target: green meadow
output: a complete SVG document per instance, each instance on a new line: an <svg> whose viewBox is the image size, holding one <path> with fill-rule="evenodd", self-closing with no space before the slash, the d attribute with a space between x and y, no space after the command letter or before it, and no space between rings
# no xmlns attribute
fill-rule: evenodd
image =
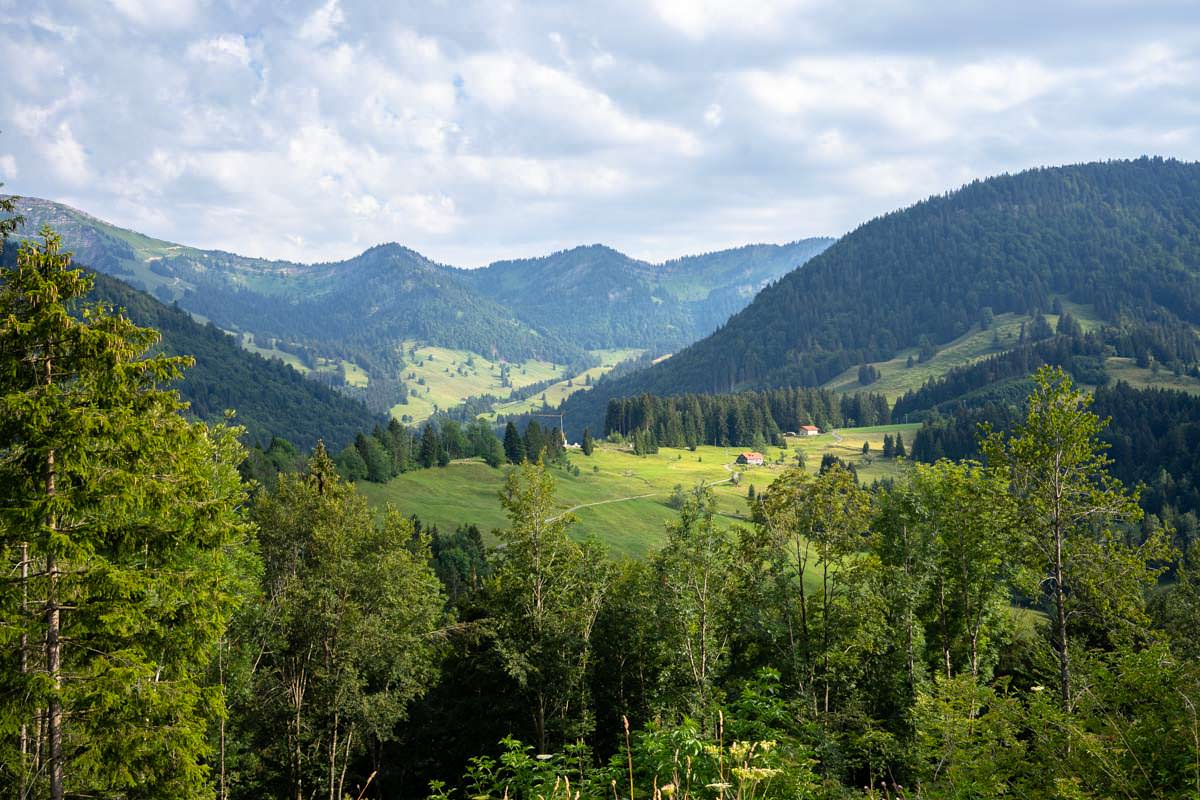
<svg viewBox="0 0 1200 800"><path fill-rule="evenodd" d="M842 430L817 436L788 439L787 448L769 447L764 453L767 464L758 468L735 464L740 448L699 447L695 450L662 447L656 455L636 456L627 447L601 442L591 457L571 450L570 462L580 470L578 475L562 467L552 467L560 509L577 517L572 534L578 538L595 537L615 554L641 558L665 541L664 525L676 515L668 503L676 485L688 490L702 483L713 486L723 523L736 524L747 521L747 495L751 485L762 491L784 468L794 465L797 451L804 451L807 470L815 472L824 453L832 453L855 465L864 483L903 474L907 461L881 458L883 435L902 432L909 447L918 425L894 425ZM498 500L509 467L494 469L473 459L438 468L405 473L386 484L359 483L359 490L379 509L389 504L445 531L464 523L475 523L486 533L507 524ZM861 448L866 441L871 452L864 455Z"/></svg>

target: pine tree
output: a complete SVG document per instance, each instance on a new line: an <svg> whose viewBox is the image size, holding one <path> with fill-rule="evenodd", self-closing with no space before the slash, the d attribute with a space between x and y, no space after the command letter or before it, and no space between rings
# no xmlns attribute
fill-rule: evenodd
<svg viewBox="0 0 1200 800"><path fill-rule="evenodd" d="M519 464L525 461L527 456L523 440L518 432L515 424L511 420L506 424L504 439L504 450L506 458L510 464Z"/></svg>
<svg viewBox="0 0 1200 800"><path fill-rule="evenodd" d="M91 277L71 266L56 234L44 228L40 242L22 244L15 269L0 268L0 550L17 579L0 590L0 651L5 652L0 703L0 776L5 796L207 797L207 722L221 713L221 690L205 685L205 669L232 611L248 530L238 511L247 498L236 467L245 454L234 429L186 421L178 394L159 387L179 378L190 359L144 356L159 336L102 307L80 305L93 286Z"/></svg>
<svg viewBox="0 0 1200 800"><path fill-rule="evenodd" d="M907 454L902 434L898 432L895 439L894 452L895 457L900 458L906 458Z"/></svg>
<svg viewBox="0 0 1200 800"><path fill-rule="evenodd" d="M540 424L535 420L529 420L524 436L524 447L526 456L531 462L535 462L541 458L548 445L547 437Z"/></svg>
<svg viewBox="0 0 1200 800"><path fill-rule="evenodd" d="M581 446L582 452L585 456L591 456L594 451L594 441L590 432L590 429L585 428L583 433Z"/></svg>
<svg viewBox="0 0 1200 800"><path fill-rule="evenodd" d="M422 430L419 455L419 460L422 467L429 468L440 464L444 451L438 431L432 423L427 423Z"/></svg>
<svg viewBox="0 0 1200 800"><path fill-rule="evenodd" d="M891 458L895 456L895 448L894 443L890 434L885 434L882 447L882 454L884 458Z"/></svg>

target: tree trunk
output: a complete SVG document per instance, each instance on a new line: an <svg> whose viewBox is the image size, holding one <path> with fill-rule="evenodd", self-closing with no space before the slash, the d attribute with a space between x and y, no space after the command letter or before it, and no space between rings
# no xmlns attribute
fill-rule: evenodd
<svg viewBox="0 0 1200 800"><path fill-rule="evenodd" d="M23 718L19 732L19 746L21 775L20 782L20 800L27 798L29 790L29 776L31 772L29 761L30 742L28 721ZM22 541L20 549L20 571L22 586L21 615L22 625L25 626L28 606L29 544ZM20 672L24 677L28 672L28 633L23 630L20 636L19 645L20 650L19 661Z"/></svg>
<svg viewBox="0 0 1200 800"><path fill-rule="evenodd" d="M535 731L538 741L538 754L546 753L546 697L544 691L539 690L537 693L534 719Z"/></svg>
<svg viewBox="0 0 1200 800"><path fill-rule="evenodd" d="M228 795L226 769L226 715L222 713L219 725L219 775L218 796L219 800L228 800ZM222 691L223 700L227 690L223 663L224 641L218 646L218 661L219 681Z"/></svg>
<svg viewBox="0 0 1200 800"><path fill-rule="evenodd" d="M1062 537L1060 530L1055 530L1055 547L1054 586L1060 666L1060 690L1064 713L1071 713L1070 667L1067 626L1067 615L1065 605L1065 592L1063 584L1063 570Z"/></svg>
<svg viewBox="0 0 1200 800"><path fill-rule="evenodd" d="M335 711L329 756L328 775L328 792L329 800L338 800L336 793L336 786L338 739L339 714Z"/></svg>
<svg viewBox="0 0 1200 800"><path fill-rule="evenodd" d="M945 675L947 679L952 678L952 661L945 598L945 583L939 578L938 591L939 623Z"/></svg>
<svg viewBox="0 0 1200 800"><path fill-rule="evenodd" d="M52 684L52 692L48 705L47 725L48 729L50 794L52 800L64 800L64 772L62 740L63 711L60 693L61 689L61 612L58 596L58 566L54 551L55 544L51 541L47 546L46 569L48 583L46 609L46 657L47 671ZM52 448L47 454L46 465L45 488L47 497L53 497L56 492L56 473L55 452ZM56 529L56 521L53 515L47 515L46 524L52 535ZM47 358L46 365L47 385L51 380L51 362Z"/></svg>

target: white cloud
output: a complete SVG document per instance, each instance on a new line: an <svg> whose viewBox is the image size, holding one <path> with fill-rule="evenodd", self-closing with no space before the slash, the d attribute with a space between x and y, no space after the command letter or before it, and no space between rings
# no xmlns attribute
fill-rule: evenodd
<svg viewBox="0 0 1200 800"><path fill-rule="evenodd" d="M561 143L583 145L639 144L656 151L666 151L679 156L689 157L699 155L701 148L698 138L683 127L637 116L622 109L606 94L586 85L568 73L539 63L521 54L505 53L488 53L469 58L462 69L469 93L493 114L514 115L536 123L540 136L549 133L560 138Z"/></svg>
<svg viewBox="0 0 1200 800"><path fill-rule="evenodd" d="M720 104L712 103L705 110L704 115L704 121L707 126L711 128L717 128L723 123L723 110Z"/></svg>
<svg viewBox="0 0 1200 800"><path fill-rule="evenodd" d="M61 38L68 43L73 43L78 35L79 31L79 27L72 25L63 25L44 15L37 15L32 18L31 22L33 26L55 35Z"/></svg>
<svg viewBox="0 0 1200 800"><path fill-rule="evenodd" d="M193 42L187 49L188 57L193 60L215 64L230 63L246 67L251 63L251 52L244 36L233 34L224 34L203 41Z"/></svg>
<svg viewBox="0 0 1200 800"><path fill-rule="evenodd" d="M142 26L149 27L182 28L192 22L196 9L194 0L110 0L114 8L128 19Z"/></svg>
<svg viewBox="0 0 1200 800"><path fill-rule="evenodd" d="M337 38L338 30L346 20L340 4L340 0L328 0L308 16L298 30L298 36L302 40L315 45L325 44Z"/></svg>
<svg viewBox="0 0 1200 800"><path fill-rule="evenodd" d="M14 156L10 154L0 155L0 178L11 180L16 178L19 174L16 160Z"/></svg>
<svg viewBox="0 0 1200 800"><path fill-rule="evenodd" d="M49 140L43 145L43 151L53 170L66 183L74 185L82 185L89 179L91 174L88 163L88 157L83 147L76 138L68 122L60 122Z"/></svg>
<svg viewBox="0 0 1200 800"><path fill-rule="evenodd" d="M744 2L732 3L725 0L652 0L651 7L662 23L691 39L700 40L716 34L726 33L766 35L770 36L779 33L780 20L786 13L799 7L801 3L794 0L748 0Z"/></svg>

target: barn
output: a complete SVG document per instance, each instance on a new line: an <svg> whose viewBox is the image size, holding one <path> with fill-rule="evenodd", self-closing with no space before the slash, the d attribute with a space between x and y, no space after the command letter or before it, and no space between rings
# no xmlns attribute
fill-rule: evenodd
<svg viewBox="0 0 1200 800"><path fill-rule="evenodd" d="M820 434L820 429L814 425L805 425L800 427L800 435L805 436L815 436Z"/></svg>
<svg viewBox="0 0 1200 800"><path fill-rule="evenodd" d="M736 462L743 465L762 466L765 460L763 454L751 451L739 453Z"/></svg>

